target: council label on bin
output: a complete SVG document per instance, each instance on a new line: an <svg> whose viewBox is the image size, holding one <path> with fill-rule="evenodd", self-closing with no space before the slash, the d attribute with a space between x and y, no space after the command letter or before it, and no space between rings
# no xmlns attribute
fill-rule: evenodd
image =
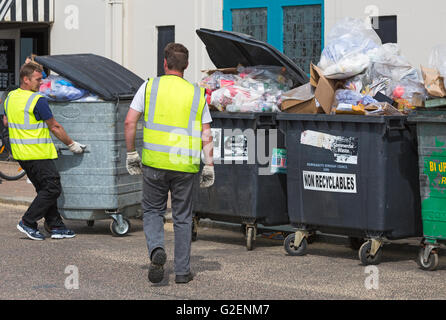
<svg viewBox="0 0 446 320"><path fill-rule="evenodd" d="M323 133L309 130L302 132L300 144L325 149L333 152L336 163L358 165L358 144L359 146L358 138L352 137L335 136L328 134Z"/></svg>
<svg viewBox="0 0 446 320"><path fill-rule="evenodd" d="M303 171L303 185L305 190L308 190L324 192L345 193L353 194L357 193L357 182L355 174L347 174L329 173L319 172Z"/></svg>

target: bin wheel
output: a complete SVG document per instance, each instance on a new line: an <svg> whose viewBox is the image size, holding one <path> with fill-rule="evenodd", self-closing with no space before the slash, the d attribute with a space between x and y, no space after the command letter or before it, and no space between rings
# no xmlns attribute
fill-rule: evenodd
<svg viewBox="0 0 446 320"><path fill-rule="evenodd" d="M124 218L122 219L122 223L120 226L116 220L112 220L112 221L110 224L110 230L113 236L120 237L124 236L125 235L129 232L130 228L130 222L128 219Z"/></svg>
<svg viewBox="0 0 446 320"><path fill-rule="evenodd" d="M359 250L363 244L364 244L365 240L364 238L350 237L347 239L349 240L350 248L352 248L354 250Z"/></svg>
<svg viewBox="0 0 446 320"><path fill-rule="evenodd" d="M302 256L306 255L307 251L308 243L306 238L304 238L298 248L294 245L295 239L295 233L292 233L285 239L284 244L285 251L291 256Z"/></svg>
<svg viewBox="0 0 446 320"><path fill-rule="evenodd" d="M93 220L89 220L86 222L88 227L93 227L95 223L95 221Z"/></svg>
<svg viewBox="0 0 446 320"><path fill-rule="evenodd" d="M368 241L363 244L359 250L359 257L362 264L367 266L368 265L378 265L381 263L382 257L382 248L378 249L377 253L373 257L370 253L372 246L372 241Z"/></svg>
<svg viewBox="0 0 446 320"><path fill-rule="evenodd" d="M252 251L254 247L255 236L255 232L253 227L248 227L247 230L247 245L246 243L247 249L248 251Z"/></svg>
<svg viewBox="0 0 446 320"><path fill-rule="evenodd" d="M434 271L437 269L439 262L439 257L437 253L435 252L431 252L431 254L430 254L427 262L424 261L424 255L425 249L421 248L419 252L417 262L420 268L427 271Z"/></svg>

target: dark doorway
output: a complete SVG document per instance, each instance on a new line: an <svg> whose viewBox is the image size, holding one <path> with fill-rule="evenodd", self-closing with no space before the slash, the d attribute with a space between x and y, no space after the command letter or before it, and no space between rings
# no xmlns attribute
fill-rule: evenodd
<svg viewBox="0 0 446 320"><path fill-rule="evenodd" d="M397 43L397 16L382 16L378 17L372 17L372 24L375 30L381 39L383 44L390 43Z"/></svg>
<svg viewBox="0 0 446 320"><path fill-rule="evenodd" d="M20 66L25 62L26 58L32 54L35 54L39 56L48 55L49 53L49 28L35 28L30 29L21 29L21 43Z"/></svg>
<svg viewBox="0 0 446 320"><path fill-rule="evenodd" d="M158 76L160 76L164 75L164 49L166 45L172 42L175 42L175 26L160 26L162 27L158 27L158 71L157 69Z"/></svg>

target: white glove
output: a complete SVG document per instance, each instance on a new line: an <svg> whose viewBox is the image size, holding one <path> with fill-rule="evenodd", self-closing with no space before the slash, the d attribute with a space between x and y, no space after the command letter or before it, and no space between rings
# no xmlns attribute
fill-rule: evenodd
<svg viewBox="0 0 446 320"><path fill-rule="evenodd" d="M79 142L74 142L68 146L69 150L75 154L82 154L86 148L86 146L78 143Z"/></svg>
<svg viewBox="0 0 446 320"><path fill-rule="evenodd" d="M128 171L130 175L141 175L142 173L142 168L141 159L137 151L133 151L135 152L128 152L127 154L127 158L126 162L127 170Z"/></svg>
<svg viewBox="0 0 446 320"><path fill-rule="evenodd" d="M208 188L214 185L215 179L215 177L214 166L205 165L201 174L200 179L200 188Z"/></svg>

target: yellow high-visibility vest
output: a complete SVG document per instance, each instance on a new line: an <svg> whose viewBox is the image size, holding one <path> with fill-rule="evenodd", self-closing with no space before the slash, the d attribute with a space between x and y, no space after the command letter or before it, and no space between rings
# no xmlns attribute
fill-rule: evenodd
<svg viewBox="0 0 446 320"><path fill-rule="evenodd" d="M148 80L146 88L144 118L145 122L144 135L144 146L141 160L144 165L160 169L191 173L198 173L200 165L202 145L201 135L202 131L202 115L205 104L204 89L193 85L179 76L168 75Z"/></svg>
<svg viewBox="0 0 446 320"><path fill-rule="evenodd" d="M18 89L10 92L5 102L5 110L8 121L10 143L13 156L15 160L45 160L58 158L57 152L50 135L48 127L44 121L38 121L34 115L34 109L39 99L44 97L38 93L30 91Z"/></svg>

